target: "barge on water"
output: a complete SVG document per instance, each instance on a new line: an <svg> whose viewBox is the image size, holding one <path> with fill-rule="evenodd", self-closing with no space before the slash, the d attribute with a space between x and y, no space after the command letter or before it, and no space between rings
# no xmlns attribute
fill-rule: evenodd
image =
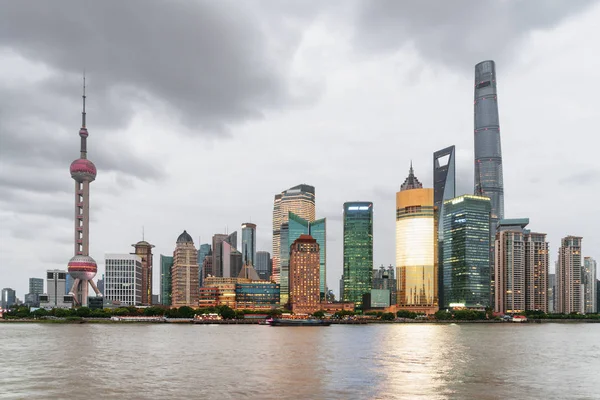
<svg viewBox="0 0 600 400"><path fill-rule="evenodd" d="M326 321L319 319L296 319L278 318L275 318L264 321L269 325L274 326L331 326L331 321Z"/></svg>

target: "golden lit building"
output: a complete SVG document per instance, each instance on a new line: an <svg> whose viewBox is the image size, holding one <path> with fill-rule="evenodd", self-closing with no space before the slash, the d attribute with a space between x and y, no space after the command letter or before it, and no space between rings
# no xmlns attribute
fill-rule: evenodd
<svg viewBox="0 0 600 400"><path fill-rule="evenodd" d="M320 252L318 243L311 235L302 235L294 241L291 247L290 252L289 291L289 301L291 310L295 313L308 314L318 311L321 307L320 300Z"/></svg>
<svg viewBox="0 0 600 400"><path fill-rule="evenodd" d="M437 212L434 206L434 190L429 188L424 189L415 175L411 164L409 175L396 195L396 253L397 283L397 308L430 314L435 313L438 309L438 276L437 237Z"/></svg>
<svg viewBox="0 0 600 400"><path fill-rule="evenodd" d="M279 194L275 195L274 201L273 212L272 261L272 280L280 284L280 274L281 264L280 260L281 246L281 225L288 222L289 212L290 212L312 223L315 219L315 188L309 185L301 184L286 190ZM287 252L290 249L283 249Z"/></svg>
<svg viewBox="0 0 600 400"><path fill-rule="evenodd" d="M173 265L171 269L172 294L171 301L171 306L176 307L186 306L193 307L197 307L199 292L198 255L191 236L184 230L177 240L173 258Z"/></svg>

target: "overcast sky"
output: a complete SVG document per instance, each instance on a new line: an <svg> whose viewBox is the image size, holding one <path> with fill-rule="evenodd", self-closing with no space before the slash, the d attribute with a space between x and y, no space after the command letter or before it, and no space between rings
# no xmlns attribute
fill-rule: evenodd
<svg viewBox="0 0 600 400"><path fill-rule="evenodd" d="M258 250L271 251L273 195L302 182L316 187L317 218L327 217L327 283L337 294L342 270L342 203L354 200L374 201L375 265L395 263L395 194L407 175L411 159L417 176L427 188L432 186L432 152L450 145L457 145L457 193L473 193L473 65L485 59L496 60L504 176L506 217L529 217L531 230L548 233L553 270L560 238L570 234L583 236L584 255L600 259L598 145L600 3L586 0L468 1L250 1L168 1L130 0L33 2L4 0L0 14L0 287L14 287L21 300L28 289L28 277L44 277L46 268L65 268L73 253L74 186L68 167L78 156L82 73L85 68L88 86L88 157L97 165L98 175L91 187L91 255L103 273L105 253L129 253L145 231L145 239L155 244L154 294L159 293L159 254L172 254L177 236L186 228L196 242L209 242L213 234L239 230L241 223L251 221L258 225Z"/></svg>

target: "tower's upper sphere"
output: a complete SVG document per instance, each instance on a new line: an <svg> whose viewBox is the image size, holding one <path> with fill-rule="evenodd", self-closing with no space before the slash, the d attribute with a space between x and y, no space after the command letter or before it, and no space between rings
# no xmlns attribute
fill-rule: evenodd
<svg viewBox="0 0 600 400"><path fill-rule="evenodd" d="M97 173L95 165L91 161L87 159L80 158L72 162L70 167L70 171L72 178L79 182L86 181L94 181Z"/></svg>
<svg viewBox="0 0 600 400"><path fill-rule="evenodd" d="M94 259L89 256L81 255L77 255L72 257L68 264L68 271L71 276L75 279L86 280L91 280L96 275L97 269L97 265Z"/></svg>

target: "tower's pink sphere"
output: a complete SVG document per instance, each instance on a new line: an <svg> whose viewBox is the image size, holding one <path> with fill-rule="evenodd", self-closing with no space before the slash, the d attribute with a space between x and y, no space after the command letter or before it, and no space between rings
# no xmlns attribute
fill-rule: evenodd
<svg viewBox="0 0 600 400"><path fill-rule="evenodd" d="M95 180L96 174L96 168L94 164L90 160L81 158L72 162L70 167L70 171L72 178L79 182L86 181L91 181Z"/></svg>
<svg viewBox="0 0 600 400"><path fill-rule="evenodd" d="M75 279L86 280L91 280L96 275L97 271L97 265L93 258L89 256L81 255L77 255L72 257L68 264L68 271L71 276Z"/></svg>

